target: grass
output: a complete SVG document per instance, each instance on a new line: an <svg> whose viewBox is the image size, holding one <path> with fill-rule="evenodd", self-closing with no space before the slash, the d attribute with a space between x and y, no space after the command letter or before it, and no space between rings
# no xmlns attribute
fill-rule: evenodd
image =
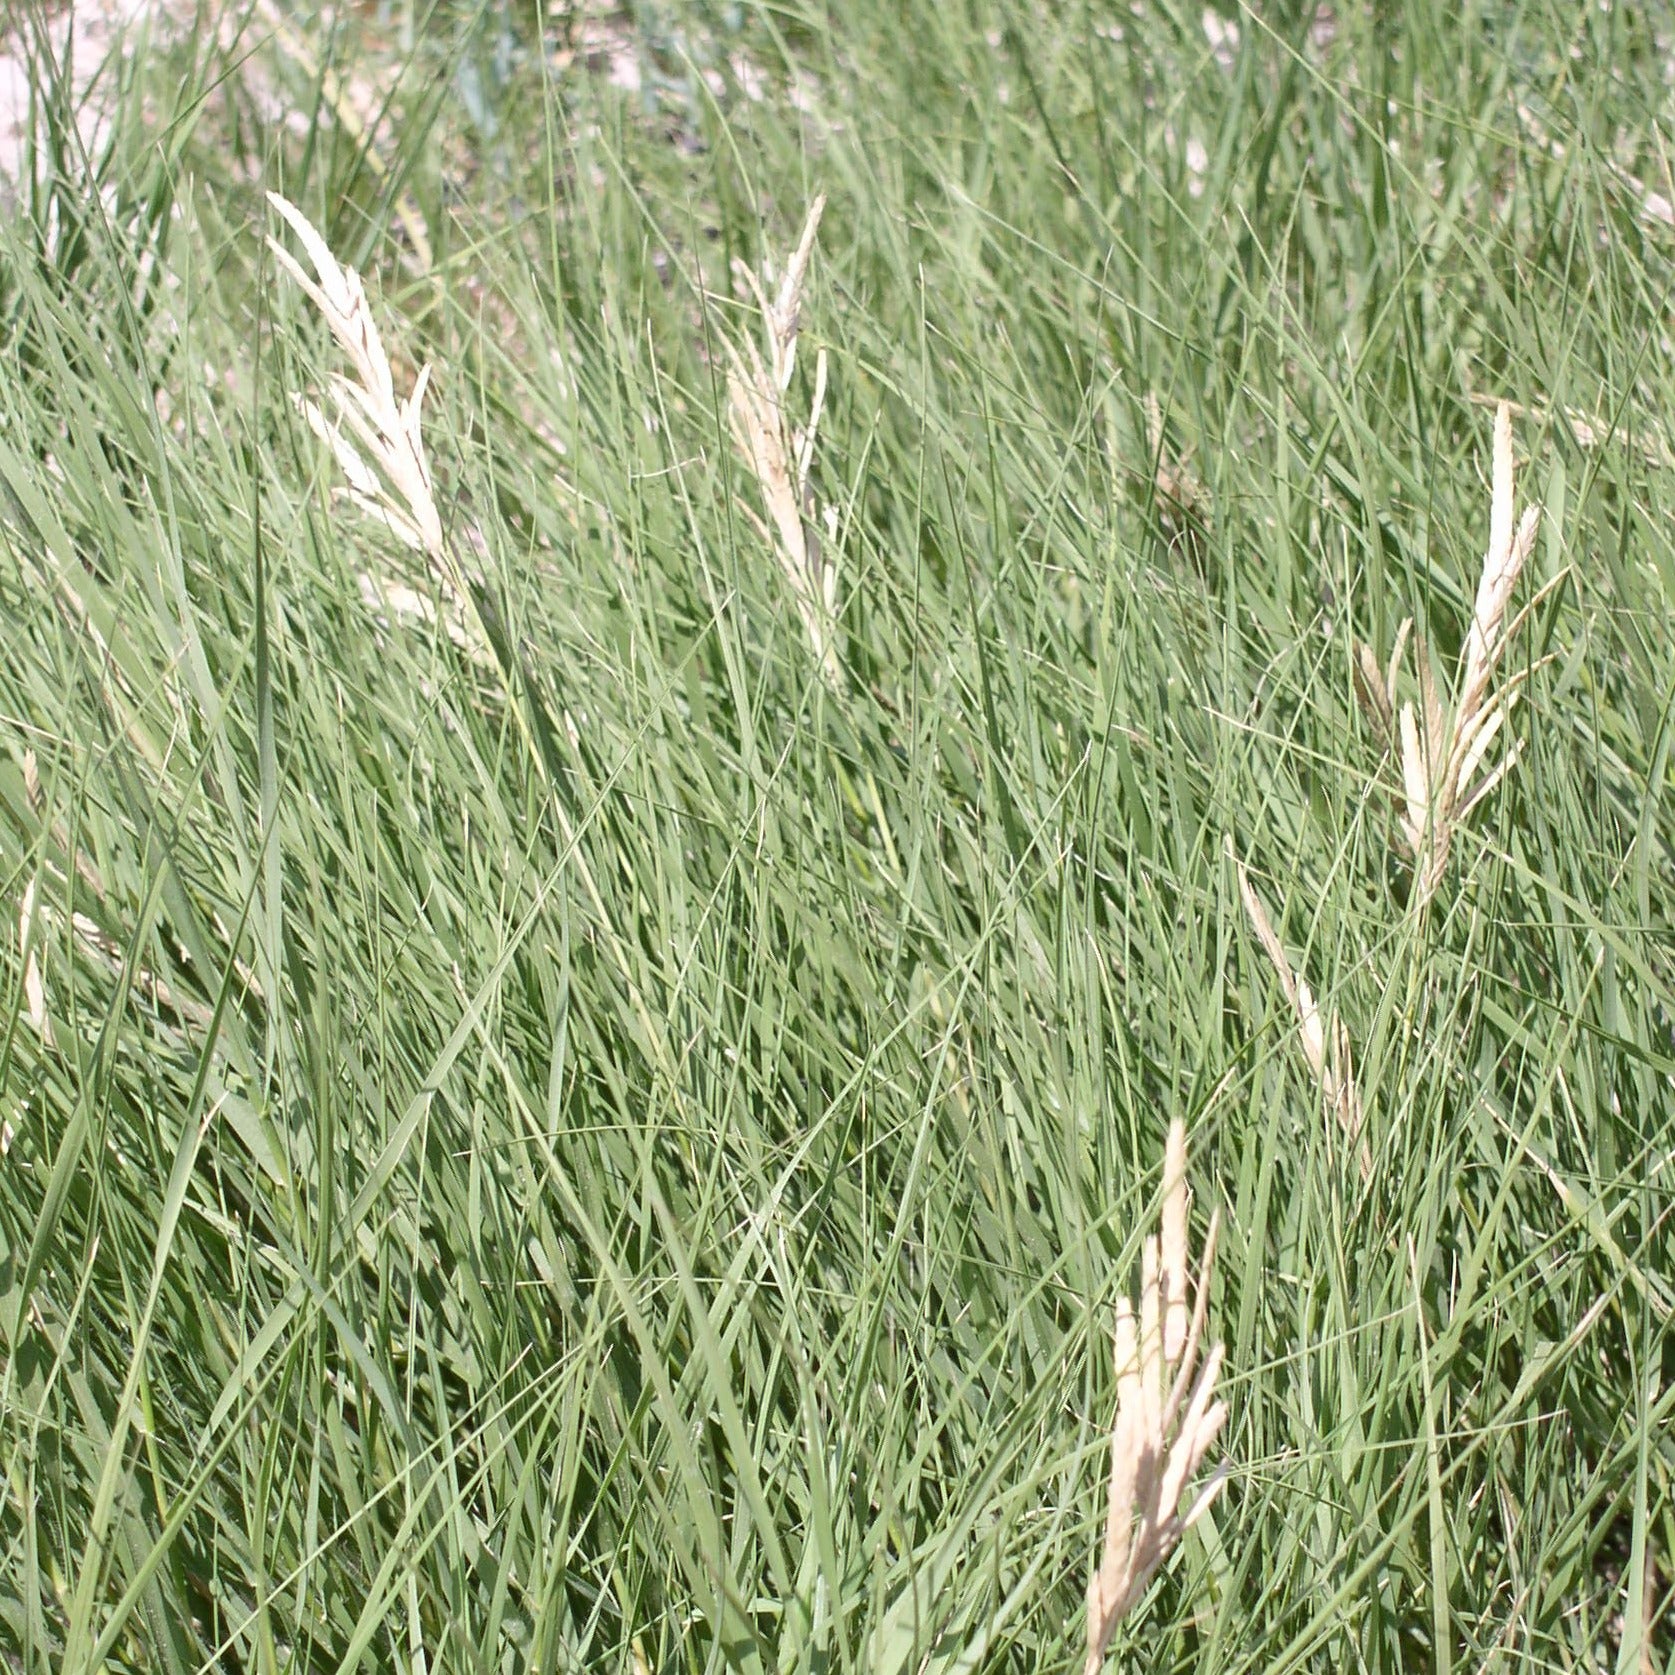
<svg viewBox="0 0 1675 1675"><path fill-rule="evenodd" d="M14 1670L1071 1670L1083 1656L1118 1392L1110 1335L1158 1208L1170 1121L1191 1134L1194 1246L1221 1210L1206 1341L1221 1342L1227 1481L1111 1641L1110 1666L1204 1671L1666 1668L1674 1565L1670 1372L1675 670L1667 26L1657 8L1525 4L1225 11L985 0L721 7L663 1L624 17L454 6L341 23L256 6L105 67L112 119L88 149L65 74L40 52L37 174L0 233L0 837L9 925L0 966L1 1651ZM1460 668L1487 541L1493 402L1512 401L1520 496L1540 517L1512 613L1557 579L1500 663L1520 694L1493 747L1516 764L1456 828L1427 904L1398 831L1404 777L1356 700L1360 643L1382 664L1410 616L1438 671ZM423 435L452 576L345 497L339 464L292 398L326 399L342 355L314 306L267 251L278 189L360 270L403 398L428 362ZM749 271L784 256L825 194L785 411L806 423L818 354L828 375L809 487L836 599L818 650L729 415L729 346L766 341ZM1357 1137L1328 1109L1271 952L1247 920L1230 842L1323 1031L1353 1044Z"/></svg>

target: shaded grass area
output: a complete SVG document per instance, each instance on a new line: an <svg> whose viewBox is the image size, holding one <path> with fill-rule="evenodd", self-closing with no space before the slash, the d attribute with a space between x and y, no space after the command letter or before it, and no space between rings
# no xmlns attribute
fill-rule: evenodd
<svg viewBox="0 0 1675 1675"><path fill-rule="evenodd" d="M1038 1670L1078 1660L1116 1386L1108 1332L1158 1189L1168 1119L1191 1128L1196 1226L1224 1210L1211 1331L1225 1341L1231 1482L1113 1646L1134 1666L1215 1670L1663 1667L1671 1557L1666 1326L1670 1304L1672 511L1666 64L1657 9L1540 6L1232 13L910 2L907 6L648 7L638 19L552 20L552 55L523 14L435 12L408 53L312 28L313 72L279 52L262 13L113 66L114 123L90 158L52 85L38 181L0 243L0 829L6 884L0 1229L1 1646L12 1668ZM1517 401L1522 488L1544 511L1523 595L1567 571L1519 643L1518 766L1462 833L1429 911L1412 906L1383 762L1353 696L1353 641L1387 651L1407 615L1452 668L1482 561L1491 397ZM335 491L334 465L290 403L337 364L320 323L264 255L261 186L282 187L367 275L401 368L435 362L426 429L449 537L470 553L496 656L451 633L447 591ZM843 685L822 679L727 431L724 338L756 325L728 264L787 249L816 190L827 194L796 379L829 355L817 492L835 508ZM1323 1108L1225 852L1229 836L1355 1051L1371 1177ZM272 140L258 70L310 119ZM373 92L358 139L343 121L356 74Z"/></svg>

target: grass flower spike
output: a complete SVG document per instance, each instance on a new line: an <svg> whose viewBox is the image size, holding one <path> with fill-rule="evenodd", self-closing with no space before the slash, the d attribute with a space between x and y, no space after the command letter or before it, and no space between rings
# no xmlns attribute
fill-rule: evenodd
<svg viewBox="0 0 1675 1675"><path fill-rule="evenodd" d="M1348 1030L1336 1015L1323 1016L1301 968L1294 967L1281 942L1241 860L1233 855L1241 897L1250 923L1277 974L1282 989L1297 1018L1299 1038L1306 1061L1319 1086L1326 1105L1349 1140L1358 1146L1358 1163L1363 1180L1372 1176L1371 1154L1362 1138L1363 1108L1355 1080Z"/></svg>
<svg viewBox="0 0 1675 1675"><path fill-rule="evenodd" d="M451 593L456 614L446 625L455 641L471 637L465 624L475 625L471 590L444 535L422 434L422 407L432 368L422 367L406 400L396 397L391 367L357 272L338 263L320 233L296 206L277 193L268 192L268 202L292 230L313 267L315 278L271 235L267 242L276 260L317 307L349 361L354 377L333 374L334 415L304 396L294 399L312 431L329 446L346 479L348 500L424 557ZM392 595L391 583L373 582L372 591L387 600Z"/></svg>
<svg viewBox="0 0 1675 1675"><path fill-rule="evenodd" d="M1089 1586L1085 1675L1097 1675L1112 1634L1184 1533L1211 1506L1226 1478L1224 1464L1199 1490L1183 1514L1182 1494L1224 1425L1228 1408L1214 1394L1224 1349L1217 1343L1198 1367L1219 1216L1211 1217L1189 1311L1187 1148L1184 1124L1177 1119L1169 1129L1159 1236L1147 1238L1142 1248L1142 1284L1138 1315L1127 1296L1118 1299L1115 1332L1118 1408L1113 1434L1104 1549Z"/></svg>
<svg viewBox="0 0 1675 1675"><path fill-rule="evenodd" d="M748 337L741 348L727 342L729 417L735 445L755 477L773 526L773 537L757 513L744 509L765 541L777 537L778 555L798 613L825 678L835 689L842 686L842 670L835 638L837 569L820 538L811 483L813 456L826 389L827 359L823 350L817 354L813 397L806 426L791 425L783 401L794 370L803 293L825 200L821 195L811 203L799 242L787 265L776 297L770 303L756 274L740 261L734 267L755 295L764 320L767 360Z"/></svg>
<svg viewBox="0 0 1675 1675"><path fill-rule="evenodd" d="M1511 407L1503 401L1497 408L1494 435L1490 538L1476 595L1452 713L1441 703L1428 654L1421 642L1416 657L1421 702L1396 705L1396 681L1411 622L1404 623L1387 670L1381 673L1370 647L1358 645L1354 671L1358 696L1384 747L1399 755L1403 785L1397 820L1403 844L1414 864L1417 902L1428 902L1445 872L1453 836L1463 818L1488 795L1516 760L1516 747L1489 768L1489 753L1517 697L1516 681L1491 690L1498 665L1529 607L1507 624L1507 610L1539 529L1540 509L1532 505L1515 521Z"/></svg>
<svg viewBox="0 0 1675 1675"><path fill-rule="evenodd" d="M444 564L443 536L421 434L421 408L431 368L422 368L406 402L395 397L391 369L357 272L339 265L321 235L297 208L278 193L268 192L268 202L289 225L311 261L318 279L312 279L277 239L267 240L274 257L318 308L355 370L356 380L334 375L337 420L330 419L317 404L304 398L298 403L314 432L330 446L347 479L351 499L410 546ZM376 464L377 472L370 468L356 440Z"/></svg>
<svg viewBox="0 0 1675 1675"><path fill-rule="evenodd" d="M43 1044L50 1048L56 1043L46 1004L45 990L38 954L39 933L37 923L36 885L33 878L24 888L19 911L19 936L23 965L22 985L25 1017Z"/></svg>

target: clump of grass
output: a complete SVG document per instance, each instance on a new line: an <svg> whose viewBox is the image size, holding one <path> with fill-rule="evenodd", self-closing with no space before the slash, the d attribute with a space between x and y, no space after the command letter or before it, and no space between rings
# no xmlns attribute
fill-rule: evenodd
<svg viewBox="0 0 1675 1675"><path fill-rule="evenodd" d="M1665 781L1673 478L1613 446L1545 498L1543 534L1600 555L1561 710L1526 737L1498 875L1429 951L1387 944L1403 1073L1375 1079L1370 1039L1252 859L1252 880L1315 992L1327 1059L1342 1010L1378 1164L1378 1197L1346 1226L1339 1181L1289 1121L1225 1017L1226 916L1208 910L1203 830L1276 828L1322 926L1355 926L1379 878L1357 873L1356 802L1326 781L1361 717L1308 699L1329 546L1351 564L1476 366L1604 414L1675 411L1661 331L1659 252L1594 165L1616 150L1644 174L1664 58L1628 7L1596 21L1622 71L1565 108L1567 152L1529 193L1508 82L1571 59L1568 19L1522 6L1517 63L1457 8L1415 5L1400 38L1360 7L1294 39L1249 27L1231 74L1154 7L1064 48L1041 6L858 8L850 27L726 37L705 8L670 0L696 74L612 88L604 53L522 57L503 156L473 151L444 89L353 144L320 77L313 105L336 133L297 143L242 119L232 43L186 76L136 54L104 177L154 198L136 235L104 205L61 99L53 235L5 225L0 328L25 375L0 383L2 988L14 1010L0 1092L0 1203L8 1655L20 1668L539 1664L614 1670L1055 1667L1083 1652L1096 1488L1064 1494L1065 1396L1088 1343L1063 1304L1085 1284L1084 1159L1128 1181L1156 1144L1126 1114L1216 1096L1221 1148L1238 1163L1239 1262L1211 1282L1240 1435L1236 1541L1208 1578L1227 1491L1144 1588L1140 1469L1132 1464L1102 1606L1132 1595L1107 1657L1216 1674L1384 1663L1629 1668L1667 1633L1642 1584L1668 1503L1657 1388L1675 1103L1667 1097L1675 852ZM375 237L419 181L438 255L425 306L452 349L424 391L422 444L443 539L471 584L462 622L505 678L450 645L457 596L306 439L337 495L329 531L288 491L303 420L253 372L237 210L273 144L302 205L353 203ZM809 479L817 500L854 477L838 550L843 726L795 723L816 674L755 473L734 452L725 348L704 401L702 345L659 252L746 248L753 202L805 205L810 157L848 193L844 313ZM1154 466L1139 399L1111 472L1087 428L1099 368L1140 394L1188 379L1218 452L1213 524L1249 557L1213 588L1176 585L1164 553L1188 445L1166 398ZM730 605L694 571L734 533L767 574L790 653L743 669ZM381 481L328 376L360 377L299 293L272 317L274 351ZM1190 132L1221 135L1197 210L1160 165ZM762 102L703 91L737 46L767 63ZM399 88L430 88L459 17L438 16ZM1398 294L1444 357L1370 321L1366 299ZM406 405L398 297L365 288ZM1473 616L1468 596L1414 571L1414 614ZM1488 498L1452 458L1431 485L1440 515ZM782 407L806 427L818 345L801 343ZM1179 1500L1234 1452L1224 1425ZM1296 671L1255 733L1234 719ZM264 219L318 286L308 251L265 205ZM721 498L722 464L769 540ZM352 26L321 55L354 76ZM121 302L143 257L148 313ZM754 298L744 329L773 377Z"/></svg>
<svg viewBox="0 0 1675 1675"><path fill-rule="evenodd" d="M824 678L836 689L844 683L836 633L837 563L821 538L811 480L816 440L825 397L828 363L824 349L816 354L814 390L806 423L799 427L791 422L784 403L795 366L803 294L825 201L823 194L811 203L798 244L786 265L776 297L770 303L759 277L743 262L734 262L734 270L755 295L763 318L767 360L751 340L727 341L729 419L735 445L756 480L774 530L751 508L741 507L763 540L774 543L797 611ZM835 511L827 508L827 538L835 534Z"/></svg>
<svg viewBox="0 0 1675 1675"><path fill-rule="evenodd" d="M1359 700L1384 749L1399 755L1404 787L1396 818L1401 841L1414 866L1415 901L1422 906L1434 893L1445 872L1455 834L1466 817L1511 769L1520 751L1516 745L1489 768L1490 752L1516 700L1522 676L1490 690L1506 649L1544 592L1508 623L1507 610L1539 529L1540 509L1531 505L1515 523L1511 407L1502 401L1495 417L1490 535L1451 711L1442 704L1427 647L1420 641L1415 658L1421 700L1396 706L1396 686L1412 620L1403 621L1387 669L1381 672L1372 649L1363 642L1356 647L1355 677Z"/></svg>
<svg viewBox="0 0 1675 1675"><path fill-rule="evenodd" d="M1224 1348L1216 1343L1198 1366L1220 1213L1212 1215L1193 1285L1188 1246L1187 1142L1184 1124L1176 1118L1167 1137L1159 1236L1147 1237L1142 1247L1142 1280L1138 1314L1127 1296L1118 1297L1114 1338L1119 1406L1112 1437L1106 1529L1103 1552L1089 1584L1085 1675L1097 1675L1112 1634L1186 1530L1210 1508L1227 1478L1224 1461L1182 1512L1182 1495L1227 1420L1227 1404L1214 1396Z"/></svg>
<svg viewBox="0 0 1675 1675"><path fill-rule="evenodd" d="M1249 922L1273 965L1286 998L1296 1016L1300 1045L1327 1107L1358 1152L1358 1164L1364 1180L1373 1172L1370 1152L1362 1136L1364 1110L1355 1079L1349 1032L1336 1014L1323 1015L1307 979L1286 952L1241 859L1233 855L1240 893Z"/></svg>

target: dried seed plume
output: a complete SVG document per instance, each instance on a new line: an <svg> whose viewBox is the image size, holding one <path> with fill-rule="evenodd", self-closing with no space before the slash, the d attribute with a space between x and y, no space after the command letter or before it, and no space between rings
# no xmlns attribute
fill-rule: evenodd
<svg viewBox="0 0 1675 1675"><path fill-rule="evenodd" d="M19 938L23 964L23 992L26 1016L30 1025L45 1046L51 1048L55 1043L54 1031L47 1008L45 988L38 956L37 890L35 880L31 879L24 889L19 909Z"/></svg>
<svg viewBox="0 0 1675 1675"><path fill-rule="evenodd" d="M1324 1016L1301 969L1292 964L1241 859L1231 851L1243 904L1250 924L1276 972L1281 989L1297 1018L1300 1045L1327 1107L1357 1152L1358 1165L1363 1179L1369 1179L1373 1170L1370 1151L1362 1136L1364 1110L1355 1080L1349 1034L1341 1019L1334 1014Z"/></svg>
<svg viewBox="0 0 1675 1675"><path fill-rule="evenodd" d="M406 399L397 397L390 363L357 272L340 264L319 232L298 208L276 192L268 192L268 202L295 235L313 270L312 277L276 237L267 240L275 259L317 307L348 360L354 376L332 375L332 412L307 397L294 398L309 427L329 447L347 483L346 495L350 502L424 557L452 596L451 634L457 638L476 629L470 588L445 537L422 433L422 407L432 368L422 366Z"/></svg>
<svg viewBox="0 0 1675 1675"><path fill-rule="evenodd" d="M1497 406L1494 430L1490 534L1451 709L1442 703L1427 648L1420 641L1415 656L1419 701L1397 704L1396 687L1411 622L1403 622L1387 669L1382 671L1369 645L1357 644L1353 669L1357 696L1383 748L1398 756L1403 781L1396 819L1402 844L1413 864L1417 905L1428 902L1445 874L1453 838L1463 820L1494 788L1517 760L1517 746L1489 767L1491 749L1518 697L1518 678L1495 686L1495 676L1507 648L1535 602L1508 622L1506 613L1539 529L1540 509L1531 505L1515 520L1512 408L1504 401Z"/></svg>
<svg viewBox="0 0 1675 1675"><path fill-rule="evenodd" d="M749 507L743 508L762 539L774 543L794 605L825 680L836 690L844 685L836 625L838 572L835 557L822 540L811 480L817 434L827 387L828 364L825 350L817 352L813 393L806 424L795 427L786 410L786 398L795 364L803 297L825 198L818 195L810 205L799 242L786 265L779 289L770 302L759 276L741 261L733 267L755 296L763 319L767 359L750 338L724 342L729 361L727 380L730 426L736 448L755 479L773 528ZM835 532L835 510L826 513L828 540Z"/></svg>
<svg viewBox="0 0 1675 1675"><path fill-rule="evenodd" d="M1212 1216L1193 1287L1188 1250L1187 1146L1184 1124L1177 1118L1167 1139L1160 1235L1146 1238L1142 1248L1142 1280L1138 1311L1127 1296L1118 1299L1114 1335L1119 1405L1113 1430L1104 1547L1089 1586L1085 1675L1098 1675L1111 1636L1185 1532L1210 1507L1226 1480L1225 1463L1203 1484L1183 1512L1181 1502L1187 1486L1226 1423L1227 1407L1214 1393L1224 1348L1215 1344L1199 1366L1198 1353L1205 1323L1219 1217Z"/></svg>

